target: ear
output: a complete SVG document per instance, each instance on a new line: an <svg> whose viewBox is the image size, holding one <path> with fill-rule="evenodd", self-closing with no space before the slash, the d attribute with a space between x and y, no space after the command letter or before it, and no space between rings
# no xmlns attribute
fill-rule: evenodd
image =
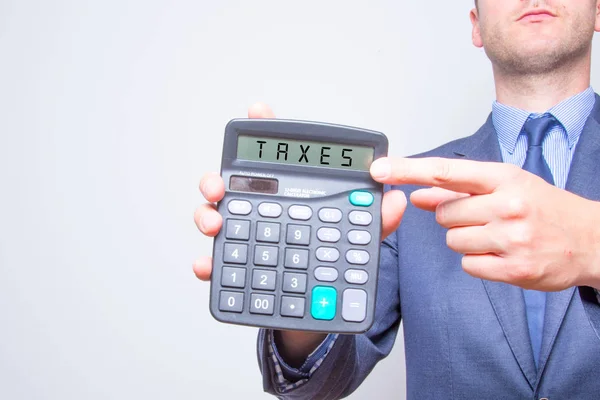
<svg viewBox="0 0 600 400"><path fill-rule="evenodd" d="M596 17L595 30L596 32L600 32L600 0L598 0L596 6Z"/></svg>
<svg viewBox="0 0 600 400"><path fill-rule="evenodd" d="M472 41L474 45L479 48L483 47L483 42L481 36L479 21L479 14L477 8L473 8L470 13L470 19L473 27L472 32ZM600 0L599 0L599 4L600 4Z"/></svg>

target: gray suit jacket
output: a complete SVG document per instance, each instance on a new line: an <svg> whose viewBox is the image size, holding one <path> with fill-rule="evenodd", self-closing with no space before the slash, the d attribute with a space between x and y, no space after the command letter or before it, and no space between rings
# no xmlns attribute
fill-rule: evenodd
<svg viewBox="0 0 600 400"><path fill-rule="evenodd" d="M284 399L336 399L349 395L362 382L379 360L388 355L394 343L401 317L404 323L408 399L534 399L546 397L550 399L600 399L600 306L593 290L589 288L573 288L548 295L539 371L535 366L529 337L522 291L514 286L486 281L469 276L461 269L461 256L446 247L446 231L436 223L434 214L417 209L409 205L400 228L382 243L375 324L363 335L341 335L325 360L307 383L283 395L277 392L274 372L269 362L264 330L260 331L258 339L258 355L265 390ZM596 96L595 106L586 123L575 152L566 189L588 199L600 201L600 97ZM489 161L502 161L498 140L490 117L480 130L472 136L452 142L419 156L431 156ZM401 187L406 192L414 191L415 187Z"/></svg>

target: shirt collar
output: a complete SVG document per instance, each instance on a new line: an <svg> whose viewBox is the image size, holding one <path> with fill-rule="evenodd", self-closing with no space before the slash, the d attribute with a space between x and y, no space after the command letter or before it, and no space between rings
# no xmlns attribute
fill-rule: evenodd
<svg viewBox="0 0 600 400"><path fill-rule="evenodd" d="M550 109L545 113L538 114L502 104L496 101L492 104L492 121L497 133L500 145L511 154L514 152L518 138L522 130L524 124L530 117L534 118L546 114L551 114L560 122L564 129L568 138L569 148L572 148L577 141L584 127L586 121L594 106L595 100L595 94L592 87L588 87L586 90L561 102Z"/></svg>

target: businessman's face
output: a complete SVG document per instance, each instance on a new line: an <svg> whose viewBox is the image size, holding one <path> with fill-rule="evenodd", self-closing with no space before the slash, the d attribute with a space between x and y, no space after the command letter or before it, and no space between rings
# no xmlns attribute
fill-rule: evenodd
<svg viewBox="0 0 600 400"><path fill-rule="evenodd" d="M532 74L548 72L562 65L566 65L575 58L589 56L594 30L600 31L600 0L478 0L478 7L471 12L471 18L473 25L473 43L479 47L483 47L493 64L507 73L522 74Z"/></svg>

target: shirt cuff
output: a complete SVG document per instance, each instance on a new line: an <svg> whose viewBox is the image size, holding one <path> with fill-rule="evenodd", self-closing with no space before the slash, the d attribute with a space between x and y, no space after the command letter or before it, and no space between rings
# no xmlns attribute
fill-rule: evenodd
<svg viewBox="0 0 600 400"><path fill-rule="evenodd" d="M274 334L273 330L269 330L267 335L269 356L276 374L276 382L281 393L287 392L296 388L307 382L312 375L322 363L333 346L339 334L329 334L324 340L307 358L301 367L295 368L288 365L282 358L277 350L274 339Z"/></svg>

